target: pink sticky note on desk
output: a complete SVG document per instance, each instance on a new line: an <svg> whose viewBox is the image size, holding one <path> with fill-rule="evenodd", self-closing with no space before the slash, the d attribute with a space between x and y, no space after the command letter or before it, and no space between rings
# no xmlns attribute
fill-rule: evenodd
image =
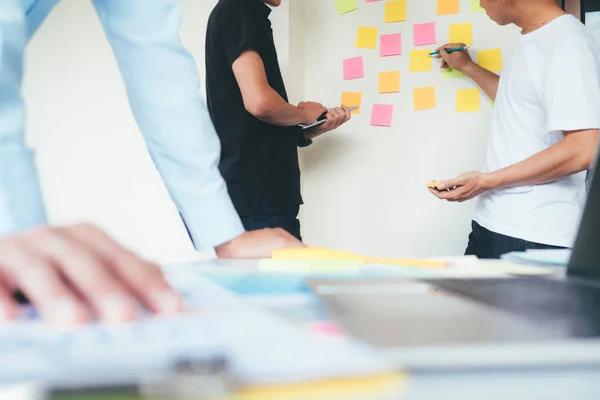
<svg viewBox="0 0 600 400"><path fill-rule="evenodd" d="M429 22L431 23L415 24L413 30L414 42L414 46L419 46L435 44L436 42L436 26L435 22Z"/></svg>
<svg viewBox="0 0 600 400"><path fill-rule="evenodd" d="M344 80L348 80L360 78L364 77L364 70L363 57L357 57L353 58L348 58L343 61L343 72Z"/></svg>
<svg viewBox="0 0 600 400"><path fill-rule="evenodd" d="M394 107L393 105L389 105L375 104L372 109L371 126L391 127Z"/></svg>
<svg viewBox="0 0 600 400"><path fill-rule="evenodd" d="M402 51L402 47L401 34L384 34L386 35L381 35L380 40L380 56L383 57L390 56L401 55Z"/></svg>

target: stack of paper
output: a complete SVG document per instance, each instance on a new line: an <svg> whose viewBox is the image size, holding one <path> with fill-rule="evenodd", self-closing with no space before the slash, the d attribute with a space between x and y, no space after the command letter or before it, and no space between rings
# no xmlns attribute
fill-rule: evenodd
<svg viewBox="0 0 600 400"><path fill-rule="evenodd" d="M517 264L559 268L567 266L571 255L571 249L565 249L563 250L528 250L524 252L513 252L503 255L502 259L509 262Z"/></svg>

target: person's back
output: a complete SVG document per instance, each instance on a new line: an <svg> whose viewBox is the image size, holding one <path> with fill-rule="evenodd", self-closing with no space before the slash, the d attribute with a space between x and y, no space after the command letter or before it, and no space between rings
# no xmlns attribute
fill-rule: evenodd
<svg viewBox="0 0 600 400"><path fill-rule="evenodd" d="M269 85L287 102L287 95L278 61L269 18L270 8L259 0L220 0L211 14L208 25L206 41L206 79L208 109L222 144L220 170L227 183L230 195L240 216L257 214L265 201L271 206L299 206L302 202L300 191L300 173L297 150L299 128L271 125L262 121L246 110L243 97L232 68L233 62L245 51L251 50L257 52L263 62Z"/></svg>

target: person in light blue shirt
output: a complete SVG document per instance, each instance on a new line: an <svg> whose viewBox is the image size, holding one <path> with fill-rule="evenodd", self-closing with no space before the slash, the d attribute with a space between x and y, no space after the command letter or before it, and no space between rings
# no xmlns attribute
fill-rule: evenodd
<svg viewBox="0 0 600 400"><path fill-rule="evenodd" d="M179 300L161 276L157 267L138 258L118 245L97 229L85 224L63 228L48 227L32 150L25 147L25 108L20 94L23 71L23 51L26 44L59 0L0 0L0 318L9 318L15 315L16 305L11 295L18 288L50 319L56 317L64 322L85 321L95 315L105 319L126 319L136 314L135 310L140 304L156 311L172 311L179 308ZM219 257L267 257L277 248L303 246L300 242L282 230L245 232L232 204L218 169L220 145L200 93L195 63L179 40L181 9L178 0L92 0L116 56L135 118L146 141L150 153L183 219L197 249L215 248ZM83 293L83 302L75 292Z"/></svg>

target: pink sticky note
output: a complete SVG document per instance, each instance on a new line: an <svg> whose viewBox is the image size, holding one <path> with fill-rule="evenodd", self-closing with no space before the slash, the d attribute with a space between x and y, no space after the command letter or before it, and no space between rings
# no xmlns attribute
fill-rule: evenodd
<svg viewBox="0 0 600 400"><path fill-rule="evenodd" d="M343 70L344 80L356 79L364 77L364 72L363 57L354 57L356 58L351 58L343 60Z"/></svg>
<svg viewBox="0 0 600 400"><path fill-rule="evenodd" d="M402 47L401 34L387 34L385 35L381 35L380 40L380 56L383 57L390 56L401 55L402 51Z"/></svg>
<svg viewBox="0 0 600 400"><path fill-rule="evenodd" d="M318 322L314 322L308 325L309 331L322 335L327 336L337 337L344 336L344 332L335 322L329 321L320 321Z"/></svg>
<svg viewBox="0 0 600 400"><path fill-rule="evenodd" d="M435 44L436 42L436 25L434 21L429 23L417 24L414 25L413 37L414 35L414 45L419 46Z"/></svg>
<svg viewBox="0 0 600 400"><path fill-rule="evenodd" d="M392 123L392 119L394 107L393 105L386 105L377 104L373 105L371 121L371 125L374 126L391 127Z"/></svg>
<svg viewBox="0 0 600 400"><path fill-rule="evenodd" d="M382 0L366 0L366 2L377 2Z"/></svg>

